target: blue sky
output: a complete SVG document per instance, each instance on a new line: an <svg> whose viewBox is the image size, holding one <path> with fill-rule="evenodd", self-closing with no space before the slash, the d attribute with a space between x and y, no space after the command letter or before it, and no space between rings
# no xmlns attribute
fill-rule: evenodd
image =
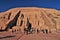
<svg viewBox="0 0 60 40"><path fill-rule="evenodd" d="M60 11L60 0L0 0L0 12L2 12L12 8L19 7L37 7L48 8L52 8L59 9Z"/></svg>

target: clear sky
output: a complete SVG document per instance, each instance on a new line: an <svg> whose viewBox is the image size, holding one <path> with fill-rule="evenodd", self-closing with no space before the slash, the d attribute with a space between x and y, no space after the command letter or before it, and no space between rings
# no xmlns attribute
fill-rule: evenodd
<svg viewBox="0 0 60 40"><path fill-rule="evenodd" d="M2 12L7 10L11 8L20 7L36 7L49 8L55 8L60 10L60 0L0 0L0 12Z"/></svg>

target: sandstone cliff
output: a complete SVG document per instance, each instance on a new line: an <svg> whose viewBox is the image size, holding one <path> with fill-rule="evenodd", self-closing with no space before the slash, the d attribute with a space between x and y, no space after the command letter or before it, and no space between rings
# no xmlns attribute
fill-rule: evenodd
<svg viewBox="0 0 60 40"><path fill-rule="evenodd" d="M36 7L14 8L7 11L5 12L2 12L0 13L0 30L9 30L9 29L14 29L14 28L16 29L21 28L22 31L24 27L22 27L27 24L27 18L29 19L29 21L31 24L32 25L32 28L39 29L40 30L40 29L47 29L51 31L54 31L60 29L60 11L55 9L48 9L48 8L36 8ZM16 27L16 28L15 27Z"/></svg>

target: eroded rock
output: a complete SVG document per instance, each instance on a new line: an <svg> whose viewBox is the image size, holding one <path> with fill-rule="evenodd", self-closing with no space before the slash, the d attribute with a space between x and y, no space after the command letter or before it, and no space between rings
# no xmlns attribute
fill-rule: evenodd
<svg viewBox="0 0 60 40"><path fill-rule="evenodd" d="M14 30L19 28L15 28L16 25L16 27L19 26L20 26L20 27L23 33L23 29L28 26L26 26L27 24L27 18L28 18L30 23L32 24L32 28L35 28L37 31L37 29L40 30L44 29L42 30L48 29L46 30L53 32L51 31L55 31L59 29L60 29L60 16L58 15L60 12L59 10L54 9L40 8L30 7L26 7L28 8L14 8L9 10L5 12L2 12L0 15L0 30L6 30L6 31L11 28L12 30L12 26Z"/></svg>

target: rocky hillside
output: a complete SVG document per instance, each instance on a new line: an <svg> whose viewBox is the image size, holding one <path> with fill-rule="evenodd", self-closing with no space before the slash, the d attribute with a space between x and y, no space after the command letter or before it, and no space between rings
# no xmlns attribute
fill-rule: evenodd
<svg viewBox="0 0 60 40"><path fill-rule="evenodd" d="M21 28L22 32L25 25L26 28L26 24L28 23L28 20L32 26L32 28L39 29L39 30L42 29L46 29L51 31L55 31L59 29L60 29L60 11L55 9L46 8L42 8L32 7L26 7L22 8L13 8L7 11L3 12L0 13L0 30L6 30L6 31L10 29L14 29L13 30Z"/></svg>

